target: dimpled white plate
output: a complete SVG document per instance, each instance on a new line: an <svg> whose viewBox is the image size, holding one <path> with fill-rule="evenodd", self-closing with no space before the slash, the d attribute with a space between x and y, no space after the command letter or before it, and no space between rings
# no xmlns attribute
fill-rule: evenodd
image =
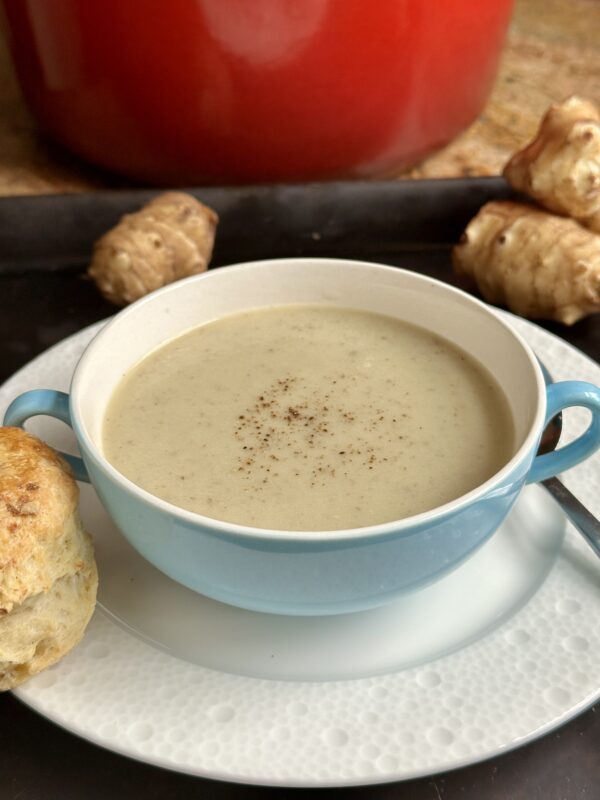
<svg viewBox="0 0 600 800"><path fill-rule="evenodd" d="M99 607L81 644L65 659L15 692L20 699L65 728L105 747L149 763L197 775L240 782L293 786L351 785L399 780L449 769L491 757L541 735L580 712L600 696L600 564L569 525L563 542L564 519L540 487L528 487L503 527L471 560L440 582L384 608L343 617L315 619L274 617L233 609L180 588L141 559L113 528L90 488L82 488L82 512L95 540L100 572ZM30 388L66 388L77 359L100 325L72 336L29 364L0 389L0 412L19 393ZM558 379L578 378L600 384L600 368L576 350L532 324L509 317ZM565 482L596 514L600 514L600 455L567 474ZM57 422L39 418L28 427L55 445L66 447L73 437ZM585 425L585 413L574 410L567 413L565 442Z"/></svg>

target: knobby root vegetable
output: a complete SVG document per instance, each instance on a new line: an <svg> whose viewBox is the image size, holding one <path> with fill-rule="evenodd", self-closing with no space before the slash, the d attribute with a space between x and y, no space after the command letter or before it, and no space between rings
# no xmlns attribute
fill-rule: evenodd
<svg viewBox="0 0 600 800"><path fill-rule="evenodd" d="M504 175L513 188L528 195L548 210L577 219L591 229L600 232L600 114L597 107L590 101L574 96L561 103L551 107L542 120L536 136L531 143L512 157L504 169Z"/></svg>
<svg viewBox="0 0 600 800"><path fill-rule="evenodd" d="M88 273L108 300L120 305L128 304L169 283L206 270L211 258L218 217L216 213L190 195L180 192L168 192L157 197L137 212L124 216L117 226L105 234L96 244Z"/></svg>
<svg viewBox="0 0 600 800"><path fill-rule="evenodd" d="M495 201L487 203L470 222L459 243L453 250L453 262L456 273L473 278L481 293L488 302L505 305L512 311L525 317L551 319L570 325L587 315L600 311L600 238L573 220L551 214L520 203Z"/></svg>

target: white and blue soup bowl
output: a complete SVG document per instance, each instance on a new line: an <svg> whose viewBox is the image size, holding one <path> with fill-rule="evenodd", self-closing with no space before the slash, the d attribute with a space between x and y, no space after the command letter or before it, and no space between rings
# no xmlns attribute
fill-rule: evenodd
<svg viewBox="0 0 600 800"><path fill-rule="evenodd" d="M370 263L323 259L284 259L250 263L222 268L172 284L146 297L117 314L91 342L75 369L69 395L53 390L30 391L18 397L7 410L3 424L20 426L32 415L55 416L73 427L82 457L66 456L78 480L91 481L106 509L126 538L147 560L176 581L200 593L235 606L267 612L305 615L349 612L380 605L440 578L473 554L497 529L525 485L552 476L584 460L600 445L600 389L588 383L572 381L546 385L540 366L528 345L499 313L461 291L416 273ZM193 327L247 309L297 303L318 303L379 312L425 327L461 347L491 371L507 397L517 437L513 456L497 474L469 493L433 510L393 522L357 529L320 532L291 532L252 528L217 520L173 506L132 483L109 463L102 452L102 427L108 402L125 374L153 349ZM542 432L549 419L568 406L584 406L592 412L591 424L583 435L557 452L535 456Z"/></svg>

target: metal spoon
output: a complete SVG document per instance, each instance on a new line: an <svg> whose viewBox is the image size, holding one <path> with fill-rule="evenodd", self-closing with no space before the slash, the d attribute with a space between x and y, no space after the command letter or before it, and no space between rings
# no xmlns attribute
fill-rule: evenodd
<svg viewBox="0 0 600 800"><path fill-rule="evenodd" d="M568 518L587 541L598 556L600 556L600 522L563 484L557 477L551 477L541 482L559 505ZM548 423L543 433L538 451L539 456L555 449L559 441L562 429L562 414L559 414Z"/></svg>

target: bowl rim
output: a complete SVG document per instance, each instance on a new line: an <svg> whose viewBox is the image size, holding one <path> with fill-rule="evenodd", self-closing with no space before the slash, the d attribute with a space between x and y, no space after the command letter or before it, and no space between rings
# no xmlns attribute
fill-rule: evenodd
<svg viewBox="0 0 600 800"><path fill-rule="evenodd" d="M543 427L546 409L546 384L538 361L527 342L493 307L457 288L435 278L400 267L352 259L309 257L264 259L227 265L171 283L145 296L116 313L101 329L87 346L76 366L71 383L69 400L73 428L81 448L105 476L144 504L206 532L232 537L268 541L327 543L351 541L381 537L413 535L417 530L439 523L482 499L489 493L503 484L537 448L537 441ZM473 305L495 320L519 344L527 359L536 383L538 401L533 422L521 445L506 464L486 481L465 494L427 511L397 520L363 527L331 530L282 530L254 527L216 519L177 506L154 495L136 484L121 473L107 460L80 420L78 404L78 391L82 377L110 330L132 311L185 288L189 284L213 279L226 271L228 274L254 267L290 268L311 263L330 266L352 265L373 270L407 275L415 281L430 284Z"/></svg>

